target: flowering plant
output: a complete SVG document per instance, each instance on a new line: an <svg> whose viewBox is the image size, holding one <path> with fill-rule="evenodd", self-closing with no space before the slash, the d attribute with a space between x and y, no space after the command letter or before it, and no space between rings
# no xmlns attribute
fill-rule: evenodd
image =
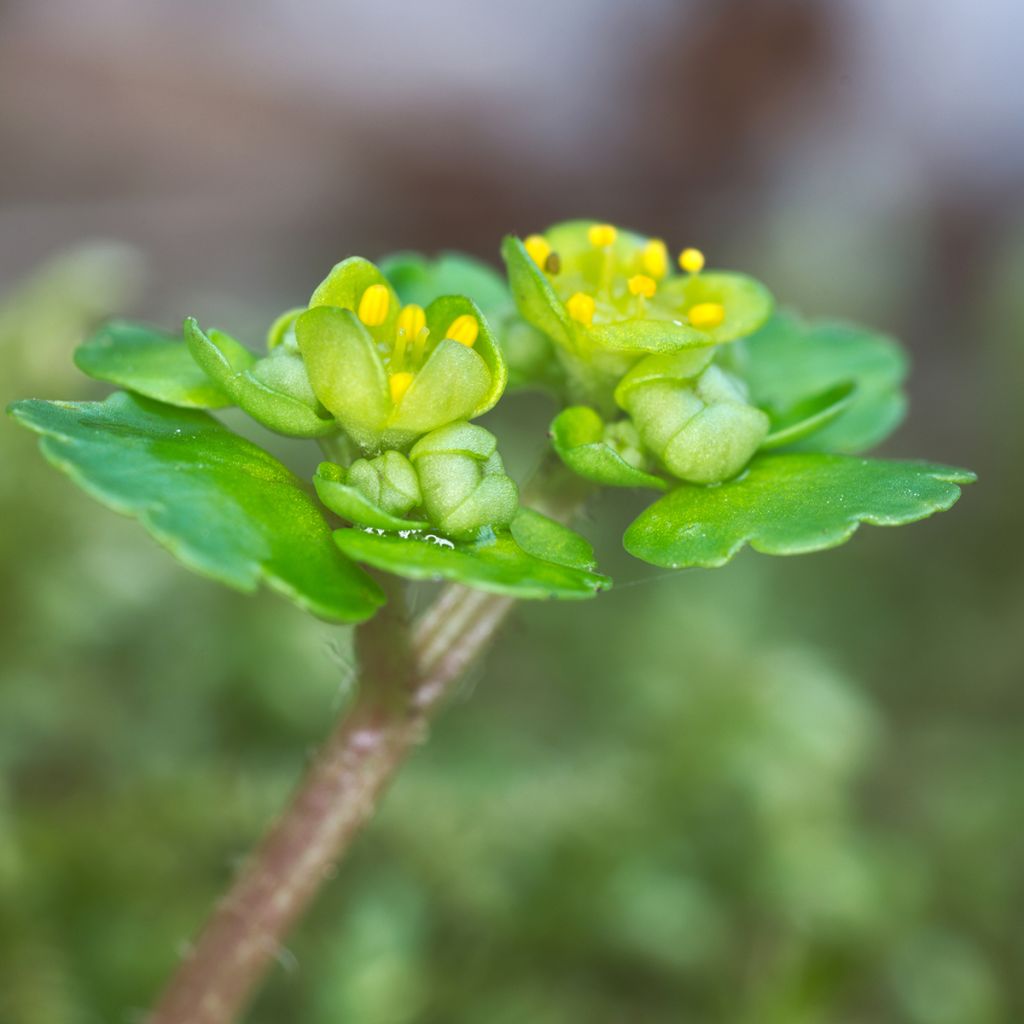
<svg viewBox="0 0 1024 1024"><path fill-rule="evenodd" d="M624 530L625 549L645 563L671 568L724 565L745 545L770 554L799 554L848 541L861 522L899 526L951 507L974 474L939 464L863 458L898 425L905 411L903 355L893 340L866 329L775 312L767 288L741 273L707 270L702 252L686 247L673 262L665 242L597 222L574 221L502 245L508 279L468 256L397 254L376 265L355 256L336 264L305 305L286 311L271 324L263 354L189 317L179 334L115 320L77 349L75 362L88 375L121 388L102 402L19 401L8 411L39 437L43 455L95 499L136 519L185 566L246 592L265 583L318 617L355 624L361 683L352 704L295 798L184 962L153 1017L152 1024L226 1024L248 997L285 933L372 809L374 799L423 733L428 717L487 643L515 599L590 598L612 585L596 568L593 547L570 524L599 486L653 490L659 497ZM496 433L474 421L494 408L508 389L540 389L556 399L549 456L521 488L507 470ZM318 443L323 457L309 481L211 414L230 406L276 435ZM414 622L392 577L454 583Z"/></svg>

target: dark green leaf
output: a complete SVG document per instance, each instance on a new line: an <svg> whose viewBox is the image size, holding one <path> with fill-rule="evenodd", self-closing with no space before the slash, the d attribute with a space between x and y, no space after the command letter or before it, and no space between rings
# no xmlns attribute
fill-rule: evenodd
<svg viewBox="0 0 1024 1024"><path fill-rule="evenodd" d="M628 487L645 487L664 491L668 486L664 480L631 465L604 439L604 424L601 418L593 409L583 406L574 406L563 410L551 424L552 444L563 462L578 475L605 486Z"/></svg>
<svg viewBox="0 0 1024 1024"><path fill-rule="evenodd" d="M577 568L536 557L523 550L510 535L503 534L475 542L453 542L427 533L405 537L351 529L335 531L335 540L344 552L353 559L410 579L450 580L480 589L524 599L560 598L565 599L589 598L612 585L608 578Z"/></svg>
<svg viewBox="0 0 1024 1024"><path fill-rule="evenodd" d="M380 270L392 285L403 303L414 303L425 307L438 298L446 296L464 296L473 300L489 320L512 304L512 297L504 278L490 265L464 254L453 252L445 252L432 259L414 252L402 252L387 257L380 263Z"/></svg>
<svg viewBox="0 0 1024 1024"><path fill-rule="evenodd" d="M869 460L846 456L809 453L758 456L741 478L716 487L682 486L657 501L629 526L623 542L632 555L655 565L671 568L694 566L713 567L726 563L746 544L765 554L800 554L836 546L848 540L861 522L882 526L904 525L951 507L960 495L960 486L976 479L969 471L923 462Z"/></svg>
<svg viewBox="0 0 1024 1024"><path fill-rule="evenodd" d="M19 422L40 435L43 454L95 499L116 511L137 518L150 533L188 567L245 592L255 591L261 579L302 607L324 618L348 621L366 620L383 601L383 594L370 578L339 554L317 505L295 476L268 453L236 435L204 412L180 409L118 391L102 403L72 403L32 400L15 403L9 411Z"/></svg>
<svg viewBox="0 0 1024 1024"><path fill-rule="evenodd" d="M182 338L146 325L116 320L105 325L75 351L74 360L79 369L90 376L176 406L196 408L219 408L232 404L228 394L213 382L195 362Z"/></svg>
<svg viewBox="0 0 1024 1024"><path fill-rule="evenodd" d="M753 404L780 409L790 407L805 399L844 382L854 381L857 389L848 407L831 423L795 445L802 450L860 453L878 444L896 428L905 414L906 402L901 386L907 370L906 359L897 343L886 336L852 325L834 322L808 323L791 314L778 314L757 334L740 343L738 368L750 386Z"/></svg>

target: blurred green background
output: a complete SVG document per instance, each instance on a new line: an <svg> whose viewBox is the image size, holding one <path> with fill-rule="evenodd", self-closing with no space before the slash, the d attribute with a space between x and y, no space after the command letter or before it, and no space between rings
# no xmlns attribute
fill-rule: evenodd
<svg viewBox="0 0 1024 1024"><path fill-rule="evenodd" d="M1024 585L1020 552L1024 298L1024 98L1018 69L1024 14L1011 0L694 2L328 3L172 4L169 0L19 2L0 5L0 398L100 396L69 362L74 344L112 312L174 325L187 313L255 341L276 311L302 301L332 263L348 254L457 247L494 260L500 235L589 214L706 249L712 262L746 268L806 313L844 315L900 335L914 357L910 419L884 451L970 466L982 477L952 513L897 532L864 528L846 548L800 560L743 555L724 571L661 574L624 558L618 539L639 498L602 498L582 524L619 586L593 604L524 606L410 764L350 859L286 949L250 1017L255 1024L570 1024L812 1024L992 1024L1024 1020ZM266 595L246 599L185 573L133 524L101 509L43 464L28 433L0 427L0 1023L103 1024L137 1021L243 854L279 808L346 698L353 676L349 636ZM538 396L515 396L491 420L521 473L539 457L550 407Z"/></svg>

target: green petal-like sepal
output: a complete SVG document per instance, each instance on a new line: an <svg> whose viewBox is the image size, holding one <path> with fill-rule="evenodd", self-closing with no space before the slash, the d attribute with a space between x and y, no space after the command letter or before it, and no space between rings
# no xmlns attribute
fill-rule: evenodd
<svg viewBox="0 0 1024 1024"><path fill-rule="evenodd" d="M481 427L463 421L436 430L419 440L411 451L409 457L419 477L424 507L431 522L445 535L459 539L474 538L485 532L503 529L510 524L518 508L518 490L513 480L505 474L494 435Z"/></svg>
<svg viewBox="0 0 1024 1024"><path fill-rule="evenodd" d="M385 598L378 587L364 572L339 555L321 511L298 479L269 453L235 434L205 412L178 408L118 391L102 403L18 402L9 411L19 422L39 434L43 455L90 495L113 510L135 518L182 563L193 570L250 593L263 581L315 615L355 622L370 617Z"/></svg>
<svg viewBox="0 0 1024 1024"><path fill-rule="evenodd" d="M581 477L606 486L637 488L646 487L662 490L667 488L666 482L641 468L645 463L637 445L622 444L622 437L608 436L608 428L597 412L586 406L572 406L562 411L551 424L552 445L564 463ZM618 448L613 444L619 440Z"/></svg>
<svg viewBox="0 0 1024 1024"><path fill-rule="evenodd" d="M297 307L286 311L277 317L268 329L266 341L268 351L271 351L280 345L285 344L297 348L294 327L299 316L305 311L306 307Z"/></svg>
<svg viewBox="0 0 1024 1024"><path fill-rule="evenodd" d="M523 599L582 599L592 597L611 586L611 579L579 567L580 549L567 543L545 545L546 558L527 553L509 533L489 534L474 542L453 541L427 534L404 537L393 534L385 535L353 529L335 531L335 542L352 559L407 578L421 580L448 580L487 591ZM568 558L566 563L558 561L559 556Z"/></svg>
<svg viewBox="0 0 1024 1024"><path fill-rule="evenodd" d="M502 353L479 308L469 299L458 296L447 296L435 300L426 309L426 322L431 338L439 339L397 407L390 423L394 429L418 435L457 420L475 418L490 410L501 397L507 382L507 369ZM458 318L465 315L472 316L478 323L478 334L474 346L468 347L447 337L447 330Z"/></svg>
<svg viewBox="0 0 1024 1024"><path fill-rule="evenodd" d="M321 306L308 310L299 317L295 326L297 340L313 389L321 403L327 408L356 443L366 451L377 451L392 409L387 376L381 357L368 329L351 310L332 306Z"/></svg>
<svg viewBox="0 0 1024 1024"><path fill-rule="evenodd" d="M785 410L767 410L771 421L771 431L761 444L762 451L791 446L824 428L850 407L856 396L856 385L852 382L845 382L803 399Z"/></svg>
<svg viewBox="0 0 1024 1024"><path fill-rule="evenodd" d="M216 330L204 332L192 317L184 322L185 338L193 359L212 380L241 408L259 423L276 432L293 437L314 437L326 435L337 429L333 419L322 415L301 357L284 346L277 347L268 357L260 359L227 334Z"/></svg>
<svg viewBox="0 0 1024 1024"><path fill-rule="evenodd" d="M904 525L951 507L960 495L960 486L975 481L970 471L919 461L885 461L816 453L759 455L740 478L716 487L681 486L652 505L631 524L624 537L626 550L650 564L671 568L720 566L728 561L746 544L763 553L780 555L801 554L837 546L850 538L861 522L882 526Z"/></svg>
<svg viewBox="0 0 1024 1024"><path fill-rule="evenodd" d="M774 304L773 296L760 282L744 274L721 271L702 271L701 273L676 276L663 283L659 289L658 301L663 307L686 314L696 305L711 303L721 305L724 311L724 319L718 326L702 328L701 332L714 344L728 343L751 335L765 324L772 312Z"/></svg>
<svg viewBox="0 0 1024 1024"><path fill-rule="evenodd" d="M405 514L422 502L416 472L406 458L397 452L388 452L372 460L357 460L348 470L334 463L326 462L320 464L313 479L317 493L322 503L342 518L354 524L393 532L426 529L431 525L424 520L405 519Z"/></svg>
<svg viewBox="0 0 1024 1024"><path fill-rule="evenodd" d="M563 303L553 289L546 275L534 262L528 254L521 240L513 236L508 236L503 240L501 252L507 267L510 288L516 305L524 319L569 351L576 351L576 331Z"/></svg>
<svg viewBox="0 0 1024 1024"><path fill-rule="evenodd" d="M121 321L111 321L75 350L74 360L79 369L91 377L128 389L142 395L177 406L191 408L220 408L231 404L232 400L198 365L181 338L145 325Z"/></svg>
<svg viewBox="0 0 1024 1024"><path fill-rule="evenodd" d="M367 331L374 340L389 343L393 338L400 307L399 299L393 287L379 268L369 261L359 257L350 257L334 266L328 275L314 291L309 303L310 309L318 307L336 307L358 312L361 299L367 290L374 285L381 285L386 289L388 296L386 313L381 324L366 327Z"/></svg>
<svg viewBox="0 0 1024 1024"><path fill-rule="evenodd" d="M849 403L833 421L795 445L799 449L857 454L883 441L901 422L906 410L906 399L901 387L907 371L907 361L898 343L887 336L853 325L836 322L807 322L791 314L778 314L758 333L729 350L737 356L737 368L748 383L754 403L765 408L787 409L808 398L845 382L854 382L857 388Z"/></svg>
<svg viewBox="0 0 1024 1024"><path fill-rule="evenodd" d="M674 369L664 378L648 372L642 363L635 378L617 391L616 396L630 416L647 448L652 451L671 474L679 479L702 484L718 483L739 474L769 433L770 420L765 413L747 403L741 384L717 365L711 364L695 378L680 380Z"/></svg>
<svg viewBox="0 0 1024 1024"><path fill-rule="evenodd" d="M512 304L512 298L505 280L492 266L465 254L454 252L444 252L432 259L415 252L402 252L386 257L380 264L380 270L394 288L403 303L414 303L425 307L440 297L461 296L469 298L479 307L489 321Z"/></svg>

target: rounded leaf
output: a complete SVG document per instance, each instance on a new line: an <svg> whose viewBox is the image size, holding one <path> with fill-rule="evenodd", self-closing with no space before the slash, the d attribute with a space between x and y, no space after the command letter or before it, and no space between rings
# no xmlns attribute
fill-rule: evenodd
<svg viewBox="0 0 1024 1024"><path fill-rule="evenodd" d="M779 555L801 554L837 546L848 540L862 522L885 527L914 522L951 507L960 496L960 486L973 482L976 476L969 471L920 461L885 461L815 453L759 455L740 478L716 487L682 486L655 502L630 525L624 537L625 548L638 559L666 568L723 566L746 544L763 553Z"/></svg>

